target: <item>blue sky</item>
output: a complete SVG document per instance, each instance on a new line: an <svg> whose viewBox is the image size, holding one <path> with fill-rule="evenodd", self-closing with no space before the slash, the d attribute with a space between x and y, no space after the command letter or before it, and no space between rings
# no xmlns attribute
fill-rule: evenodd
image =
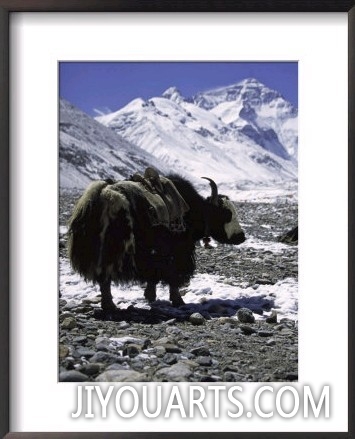
<svg viewBox="0 0 355 439"><path fill-rule="evenodd" d="M191 96L201 91L205 91L216 87L230 85L250 77L256 78L267 86L278 91L294 105L298 108L298 62L62 62L59 66L59 93L61 97L67 100L88 114L94 116L98 115L95 109L105 112L117 110L138 97L145 99L161 95L168 87L175 86L179 89L183 96Z"/></svg>

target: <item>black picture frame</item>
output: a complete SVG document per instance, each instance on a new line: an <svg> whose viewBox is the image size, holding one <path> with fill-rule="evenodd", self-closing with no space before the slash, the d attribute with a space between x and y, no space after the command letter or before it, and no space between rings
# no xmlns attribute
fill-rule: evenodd
<svg viewBox="0 0 355 439"><path fill-rule="evenodd" d="M274 438L308 437L321 438L348 438L355 437L354 418L354 405L353 401L355 393L353 374L354 360L354 344L350 338L355 328L353 316L354 302L352 295L354 284L354 277L352 273L354 257L353 243L354 239L354 219L353 172L355 136L355 0L212 0L172 0L168 1L156 0L0 0L0 180L0 291L1 295L0 314L0 436L8 439L61 438L76 439L83 438L159 439L177 437L185 439L189 437L208 439L214 438L229 439L233 437L254 439L259 438L269 439ZM348 256L349 278L348 291L349 343L348 348L349 358L348 370L349 396L348 406L349 410L348 432L344 433L233 433L70 433L23 433L9 432L9 402L10 398L9 379L10 375L9 358L10 349L9 340L10 265L9 260L11 250L9 240L11 223L9 214L10 208L10 149L9 126L9 84L11 80L11 72L9 72L9 15L18 12L110 12L108 11L123 12L255 12L347 12L349 25L348 42L348 71L349 75L348 90L349 107L348 144L349 196L348 201L349 251Z"/></svg>

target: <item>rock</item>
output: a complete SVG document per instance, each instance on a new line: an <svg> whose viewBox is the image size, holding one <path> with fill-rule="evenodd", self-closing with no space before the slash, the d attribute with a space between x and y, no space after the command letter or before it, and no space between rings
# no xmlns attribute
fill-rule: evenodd
<svg viewBox="0 0 355 439"><path fill-rule="evenodd" d="M280 323L284 324L289 327L291 327L291 328L295 326L295 322L293 320L286 318L282 318L280 321Z"/></svg>
<svg viewBox="0 0 355 439"><path fill-rule="evenodd" d="M233 326L237 326L239 325L239 321L235 318L227 317L222 317L218 319L218 323L223 324L229 324Z"/></svg>
<svg viewBox="0 0 355 439"><path fill-rule="evenodd" d="M128 370L130 369L128 365L122 364L114 363L110 365L105 369L105 371L116 370Z"/></svg>
<svg viewBox="0 0 355 439"><path fill-rule="evenodd" d="M201 366L211 366L212 364L212 358L207 356L202 356L204 357L198 357L196 360L197 363Z"/></svg>
<svg viewBox="0 0 355 439"><path fill-rule="evenodd" d="M158 357L163 357L165 355L166 351L165 347L163 346L157 346L153 349L155 349L155 353L157 356Z"/></svg>
<svg viewBox="0 0 355 439"><path fill-rule="evenodd" d="M64 312L59 315L59 320L61 324L65 319L65 318L70 317L75 318L75 315L73 313L69 312L65 311L67 312Z"/></svg>
<svg viewBox="0 0 355 439"><path fill-rule="evenodd" d="M98 374L103 367L103 364L101 363L89 363L82 365L80 368L80 372L81 372L86 375L91 376Z"/></svg>
<svg viewBox="0 0 355 439"><path fill-rule="evenodd" d="M199 313L192 313L189 318L189 322L193 325L197 326L198 325L203 325L205 322L205 318Z"/></svg>
<svg viewBox="0 0 355 439"><path fill-rule="evenodd" d="M246 335L250 335L257 332L256 330L248 325L243 325L245 324L239 326L240 330L241 328L242 333Z"/></svg>
<svg viewBox="0 0 355 439"><path fill-rule="evenodd" d="M69 350L68 346L67 346L60 344L59 345L59 358L62 359L68 356L69 354Z"/></svg>
<svg viewBox="0 0 355 439"><path fill-rule="evenodd" d="M276 341L273 339L269 339L266 343L267 346L271 346L276 345Z"/></svg>
<svg viewBox="0 0 355 439"><path fill-rule="evenodd" d="M87 298L82 301L83 304L100 304L101 302L101 296L97 296L92 298Z"/></svg>
<svg viewBox="0 0 355 439"><path fill-rule="evenodd" d="M64 307L67 303L68 302L64 299L60 299L59 302L59 307Z"/></svg>
<svg viewBox="0 0 355 439"><path fill-rule="evenodd" d="M176 322L176 318L175 318L168 320L162 323L162 326L167 325L174 325ZM181 295L181 292L180 293Z"/></svg>
<svg viewBox="0 0 355 439"><path fill-rule="evenodd" d="M281 242L289 244L293 243L294 244L298 243L298 226L297 226L292 229L279 237L278 240Z"/></svg>
<svg viewBox="0 0 355 439"><path fill-rule="evenodd" d="M175 326L168 326L166 329L166 333L170 335L177 335L182 333L182 330L179 328Z"/></svg>
<svg viewBox="0 0 355 439"><path fill-rule="evenodd" d="M86 342L87 341L87 337L85 336L77 336L73 338L73 343L76 343L81 344Z"/></svg>
<svg viewBox="0 0 355 439"><path fill-rule="evenodd" d="M190 353L197 356L208 356L210 355L210 351L208 347L204 346L199 346L201 347L197 347L190 350Z"/></svg>
<svg viewBox="0 0 355 439"><path fill-rule="evenodd" d="M240 322L245 323L253 323L255 322L255 318L251 310L247 308L242 308L237 311L237 316Z"/></svg>
<svg viewBox="0 0 355 439"><path fill-rule="evenodd" d="M286 373L286 380L289 381L297 381L298 379L298 373L293 372L290 372Z"/></svg>
<svg viewBox="0 0 355 439"><path fill-rule="evenodd" d="M129 336L125 336L123 337L118 337L120 338L115 337L111 337L110 340L112 345L119 347L130 344L141 345L147 345L147 339L145 339L134 337Z"/></svg>
<svg viewBox="0 0 355 439"><path fill-rule="evenodd" d="M91 349L88 349L84 347L78 347L80 348L76 349L76 357L82 357L89 358L95 355L95 351Z"/></svg>
<svg viewBox="0 0 355 439"><path fill-rule="evenodd" d="M126 355L132 358L137 356L140 352L141 351L141 347L137 345L133 344L129 344L123 348L123 355L126 356Z"/></svg>
<svg viewBox="0 0 355 439"><path fill-rule="evenodd" d="M107 370L100 374L95 380L97 382L144 382L148 381L148 376L144 373L138 372L131 370L120 369L122 370Z"/></svg>
<svg viewBox="0 0 355 439"><path fill-rule="evenodd" d="M178 362L170 367L166 367L159 370L156 373L157 378L163 381L174 381L172 382L188 381L192 374L191 368L182 362Z"/></svg>
<svg viewBox="0 0 355 439"><path fill-rule="evenodd" d="M94 354L89 360L90 363L102 363L111 364L113 363L122 361L122 357L106 352L100 351Z"/></svg>
<svg viewBox="0 0 355 439"><path fill-rule="evenodd" d="M224 373L223 377L223 381L226 382L238 382L245 381L245 376L238 373L229 371L228 371Z"/></svg>
<svg viewBox="0 0 355 439"><path fill-rule="evenodd" d="M273 324L277 323L277 313L274 309L269 317L266 318L266 323Z"/></svg>
<svg viewBox="0 0 355 439"><path fill-rule="evenodd" d="M153 341L153 346L162 346L169 343L170 342L170 338L166 337L163 337Z"/></svg>
<svg viewBox="0 0 355 439"><path fill-rule="evenodd" d="M64 329L74 329L77 325L76 319L73 317L66 317L63 321L61 325L61 328Z"/></svg>
<svg viewBox="0 0 355 439"><path fill-rule="evenodd" d="M108 351L111 343L110 339L106 337L97 337L95 340L95 345L97 350L100 351Z"/></svg>
<svg viewBox="0 0 355 439"><path fill-rule="evenodd" d="M167 365L172 365L177 363L177 355L172 353L168 353L164 355L163 359L164 363L169 364Z"/></svg>
<svg viewBox="0 0 355 439"><path fill-rule="evenodd" d="M258 333L259 336L262 337L270 337L274 335L275 334L271 331L263 330L259 330Z"/></svg>
<svg viewBox="0 0 355 439"><path fill-rule="evenodd" d="M70 370L70 371L61 372L59 376L59 381L62 382L85 382L89 380L88 376L78 371L74 370Z"/></svg>
<svg viewBox="0 0 355 439"><path fill-rule="evenodd" d="M167 353L180 353L182 352L181 348L175 345L167 343L167 344L162 345Z"/></svg>
<svg viewBox="0 0 355 439"><path fill-rule="evenodd" d="M130 328L130 324L125 321L122 321L118 323L117 329L124 330Z"/></svg>

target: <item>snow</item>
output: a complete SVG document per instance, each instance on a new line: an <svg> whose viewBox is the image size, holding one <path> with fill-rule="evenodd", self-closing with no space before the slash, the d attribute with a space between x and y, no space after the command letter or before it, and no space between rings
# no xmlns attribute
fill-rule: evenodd
<svg viewBox="0 0 355 439"><path fill-rule="evenodd" d="M277 311L279 318L289 318L297 320L298 316L298 284L296 279L288 278L280 281L273 285L256 285L245 288L237 285L229 284L229 280L220 276L204 273L206 274L198 274L191 279L189 286L185 288L183 298L186 304L191 309L191 313L203 309L208 309L212 302L213 305L228 306L232 303L234 307L245 307L256 310L255 315L256 319L261 319L268 315L268 312L262 316L258 313L263 304L270 303L271 307ZM62 298L71 304L79 304L85 299L92 299L100 294L99 287L85 282L76 274L72 273L68 262L61 261L60 273ZM150 309L150 305L144 300L143 287L138 285L129 286L112 286L112 294L115 302L121 309L125 309L132 305L137 308ZM170 306L168 287L157 285L157 296L158 300L153 306ZM172 318L180 312L171 307L170 312Z"/></svg>
<svg viewBox="0 0 355 439"><path fill-rule="evenodd" d="M153 166L162 172L167 172L166 165L144 150L124 139L89 116L77 109L68 102L61 100L60 105L59 163L60 167L60 188L86 188L91 181L108 178L123 179L147 166ZM134 106L139 106L138 99Z"/></svg>
<svg viewBox="0 0 355 439"><path fill-rule="evenodd" d="M297 163L298 121L297 110L276 91L268 88L256 79L249 78L236 84L200 93L190 98L184 98L176 87L170 87L162 95L145 101L139 97L117 111L93 119L81 112L65 101L61 101L60 122L60 187L65 188L84 188L91 180L106 178L123 179L137 171L142 172L146 166L153 166L164 173L174 172L189 178L203 196L210 195L210 185L200 177L206 176L215 180L221 193L238 202L298 203ZM285 317L296 319L298 306L297 279L291 278L283 279L273 285L238 285L235 280L207 273L195 275L183 291L186 305L191 312L207 309L211 302L226 308L232 303L234 308L246 306L259 313L265 303L271 309L277 310L280 318ZM87 283L74 273L66 259L60 259L60 281L62 297L69 302L80 303L83 299L96 297L100 292L98 287ZM121 308L126 308L132 304L136 307L151 308L144 299L142 285L113 287L114 302ZM281 254L284 249L284 244L252 238L242 245L258 250ZM153 306L167 307L172 317L180 311L171 307L167 288L159 285L157 293L159 299ZM61 227L60 234L65 233L65 228ZM261 224L264 229L269 224Z"/></svg>
<svg viewBox="0 0 355 439"><path fill-rule="evenodd" d="M226 309L244 307L252 309L255 313L256 319L264 319L268 313L261 315L260 311L264 305L268 304L271 310L276 310L280 319L287 318L298 320L298 283L296 278L286 278L274 284L246 286L238 283L235 278L232 279L212 274L204 273L195 275L191 280L188 286L182 289L183 298L190 312L209 310L211 306ZM72 272L69 262L65 259L60 260L60 279L62 298L70 304L79 304L85 299L93 299L100 294L99 287L86 282L77 274ZM145 301L143 294L143 285L131 285L129 286L112 286L112 293L114 301L121 309L126 309L133 304L136 308L149 309L152 307ZM170 306L168 287L159 284L157 288L157 300L152 306L157 307L161 306L169 309L169 313L172 318L179 315L180 311ZM279 243L270 243L253 240L248 245L252 248L268 250L280 255L286 245Z"/></svg>
<svg viewBox="0 0 355 439"><path fill-rule="evenodd" d="M168 168L185 176L196 183L201 176L207 175L219 184L238 182L240 187L252 184L256 186L272 187L277 183L296 180L297 168L295 162L286 159L275 153L283 147L278 143L272 148L272 140L265 140L264 145L260 145L237 128L229 126L220 116L181 97L177 89L173 87L167 90L162 97L155 97L145 102L135 100L117 112L97 119L134 144L145 150L166 164ZM219 104L225 107L236 105L234 101ZM265 150L266 143L270 151ZM243 128L243 121L238 125Z"/></svg>

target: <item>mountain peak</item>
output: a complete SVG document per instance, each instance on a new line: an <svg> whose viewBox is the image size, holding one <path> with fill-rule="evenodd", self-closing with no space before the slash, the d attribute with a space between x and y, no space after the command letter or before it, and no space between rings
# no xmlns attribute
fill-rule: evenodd
<svg viewBox="0 0 355 439"><path fill-rule="evenodd" d="M174 86L170 87L161 95L165 98L171 100L175 102L180 102L185 99L184 98L178 88Z"/></svg>
<svg viewBox="0 0 355 439"><path fill-rule="evenodd" d="M238 85L252 85L264 87L266 86L257 79L255 78L250 77L252 78L247 78L238 83Z"/></svg>

